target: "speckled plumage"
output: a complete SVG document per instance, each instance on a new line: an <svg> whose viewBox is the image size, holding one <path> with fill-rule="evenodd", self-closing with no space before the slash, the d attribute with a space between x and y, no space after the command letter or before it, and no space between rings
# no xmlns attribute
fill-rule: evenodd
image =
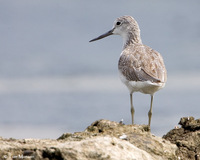
<svg viewBox="0 0 200 160"><path fill-rule="evenodd" d="M119 60L118 67L127 78L130 81L149 81L157 83L162 82L166 82L166 72L162 57L161 58L160 54L156 51L147 46L140 44L136 44L134 45L130 45L125 48L122 53Z"/></svg>
<svg viewBox="0 0 200 160"><path fill-rule="evenodd" d="M158 86L164 86L167 79L166 70L164 64L163 59L159 53L149 47L142 44L130 44L124 48L120 57L118 65L119 72L125 77L127 81L131 81L140 82L150 81L155 87ZM134 92L134 90L132 90L127 86L129 88L130 92ZM148 95L151 92L147 92Z"/></svg>

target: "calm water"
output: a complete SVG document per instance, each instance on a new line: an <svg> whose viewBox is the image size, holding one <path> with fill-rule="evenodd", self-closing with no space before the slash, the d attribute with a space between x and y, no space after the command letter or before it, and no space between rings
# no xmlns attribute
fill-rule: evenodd
<svg viewBox="0 0 200 160"><path fill-rule="evenodd" d="M116 17L123 15L132 15L138 22L140 26L143 43L150 46L160 52L163 56L168 72L168 81L166 87L162 90L155 94L153 110L152 131L155 135L161 136L171 129L175 127L182 116L193 116L199 119L200 71L199 55L200 53L200 18L199 1L177 1L171 0L166 2L148 1L132 1L117 4L112 1L91 2L91 1L62 1L57 2L53 1L27 1L23 0L15 1L0 1L0 32L1 36L0 59L0 136L7 138L11 137L16 138L58 138L62 133L67 132L82 131L95 120L104 118L115 121L119 121L123 118L126 125L131 123L129 96L128 90L120 81L118 76L117 65L118 60L122 47L122 41L120 36L113 36L94 43L88 43L89 40L107 31L111 28ZM135 116L135 120L137 124L147 124L150 96L137 93L135 93L133 98L136 111Z"/></svg>

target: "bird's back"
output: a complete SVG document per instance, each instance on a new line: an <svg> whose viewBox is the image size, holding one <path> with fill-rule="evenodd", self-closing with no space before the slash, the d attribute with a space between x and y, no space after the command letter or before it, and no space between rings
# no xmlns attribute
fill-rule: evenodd
<svg viewBox="0 0 200 160"><path fill-rule="evenodd" d="M145 45L141 44L132 44L125 47L122 52L119 60L118 67L119 71L127 81L142 82L150 82L153 84L165 84L165 83L167 79L167 75L165 67L162 56L156 51Z"/></svg>

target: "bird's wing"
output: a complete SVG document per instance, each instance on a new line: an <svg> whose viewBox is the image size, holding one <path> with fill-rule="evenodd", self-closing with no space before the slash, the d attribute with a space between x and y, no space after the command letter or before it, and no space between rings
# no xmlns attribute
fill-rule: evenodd
<svg viewBox="0 0 200 160"><path fill-rule="evenodd" d="M156 51L147 46L141 45L137 45L139 46L131 46L127 48L123 51L119 60L119 69L126 78L130 81L149 81L158 83L161 82L166 82L166 71L163 60L160 54Z"/></svg>

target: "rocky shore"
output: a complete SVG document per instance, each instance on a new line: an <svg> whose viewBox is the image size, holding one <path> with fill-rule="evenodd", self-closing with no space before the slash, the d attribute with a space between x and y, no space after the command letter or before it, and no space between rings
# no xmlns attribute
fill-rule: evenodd
<svg viewBox="0 0 200 160"><path fill-rule="evenodd" d="M20 140L12 139L6 139L0 138L0 160L6 159L7 160L20 159L41 160L200 160L200 119L195 120L193 117L184 117L179 121L180 126L173 129L161 138L153 135L145 125L127 125L107 120L99 120L94 122L89 126L83 132L67 133L64 134L55 140L45 139L41 140L37 139L24 139Z"/></svg>

